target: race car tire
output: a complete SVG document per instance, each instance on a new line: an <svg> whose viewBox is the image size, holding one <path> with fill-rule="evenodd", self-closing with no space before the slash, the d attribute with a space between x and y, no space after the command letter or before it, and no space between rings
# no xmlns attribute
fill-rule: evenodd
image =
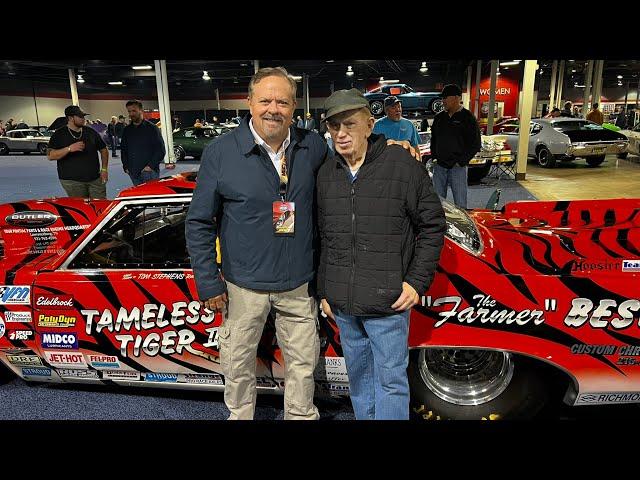
<svg viewBox="0 0 640 480"><path fill-rule="evenodd" d="M174 149L174 154L176 161L181 161L185 159L186 153L184 149L180 146L175 146Z"/></svg>
<svg viewBox="0 0 640 480"><path fill-rule="evenodd" d="M39 154L44 155L46 155L48 146L47 144L38 144L37 146L37 150Z"/></svg>
<svg viewBox="0 0 640 480"><path fill-rule="evenodd" d="M468 180L467 178L469 184L474 183L479 183L483 178L487 176L491 169L492 163L487 161L486 164L478 167L468 168Z"/></svg>
<svg viewBox="0 0 640 480"><path fill-rule="evenodd" d="M544 168L552 168L556 165L556 160L554 156L548 148L544 146L539 146L536 150L536 158L539 165Z"/></svg>
<svg viewBox="0 0 640 480"><path fill-rule="evenodd" d="M471 420L492 420L532 418L545 406L549 398L549 391L541 373L540 365L536 362L521 356L516 357L506 352L471 350L464 351L464 355L476 357L474 362L459 365L460 371L470 373L471 369L482 364L477 361L482 356L499 360L501 357L512 365L511 374L503 377L498 375L482 384L484 398L476 397L477 404L460 404L464 396L456 397L457 393L450 393L451 397L447 400L441 398L444 392L455 392L455 384L445 385L447 376L452 370L434 371L434 363L427 360L427 350L431 351L431 358L442 353L444 357L453 358L452 352L463 352L462 350L442 349L420 349L411 352L408 371L411 394L412 413L424 420L443 420L448 419ZM430 380L424 379L433 374L440 379L445 379L445 383L439 383L437 388L431 387L435 384ZM463 402L470 403L471 397L466 395ZM509 370L501 369L494 372L504 372ZM434 392L441 387L438 395Z"/></svg>
<svg viewBox="0 0 640 480"><path fill-rule="evenodd" d="M374 100L370 102L370 108L373 115L380 115L384 113L384 108L383 101L381 100Z"/></svg>
<svg viewBox="0 0 640 480"><path fill-rule="evenodd" d="M587 156L586 161L589 166L594 167L601 165L604 161L605 159L605 155L601 155L599 156L594 156L588 157Z"/></svg>
<svg viewBox="0 0 640 480"><path fill-rule="evenodd" d="M6 155L9 153L9 149L7 145L3 143L0 143L0 155Z"/></svg>
<svg viewBox="0 0 640 480"><path fill-rule="evenodd" d="M628 152L625 152L617 154L617 158L622 159L626 159L628 156Z"/></svg>

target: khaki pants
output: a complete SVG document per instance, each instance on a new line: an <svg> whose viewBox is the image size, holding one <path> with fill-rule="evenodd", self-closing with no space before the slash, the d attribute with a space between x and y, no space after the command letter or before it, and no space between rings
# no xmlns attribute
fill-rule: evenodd
<svg viewBox="0 0 640 480"><path fill-rule="evenodd" d="M313 375L319 356L320 348L317 323L317 300L308 296L308 284L283 292L269 292L249 290L235 285L227 281L229 306L219 331L220 361L225 380L225 402L231 413L228 419L253 419L256 401L256 359L257 349L269 311L273 309L276 314L275 322L277 339L285 362L285 420L301 419L318 420L319 414L313 402L315 384Z"/></svg>
<svg viewBox="0 0 640 480"><path fill-rule="evenodd" d="M100 177L92 181L80 181L60 179L61 184L65 191L69 197L77 197L99 199L106 199L106 184L102 182Z"/></svg>

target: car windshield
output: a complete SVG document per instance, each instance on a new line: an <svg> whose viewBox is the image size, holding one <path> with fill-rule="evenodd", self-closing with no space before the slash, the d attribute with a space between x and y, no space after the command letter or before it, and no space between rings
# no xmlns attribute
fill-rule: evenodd
<svg viewBox="0 0 640 480"><path fill-rule="evenodd" d="M552 125L554 129L561 132L581 130L603 130L604 128L598 124L586 121L574 120L572 121L568 121L556 122Z"/></svg>

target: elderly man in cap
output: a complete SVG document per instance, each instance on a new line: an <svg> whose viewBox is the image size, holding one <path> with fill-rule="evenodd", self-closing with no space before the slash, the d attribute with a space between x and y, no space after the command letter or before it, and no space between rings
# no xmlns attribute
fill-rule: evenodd
<svg viewBox="0 0 640 480"><path fill-rule="evenodd" d="M442 206L425 168L399 145L388 145L384 136L372 134L374 120L365 97L356 89L335 91L325 102L327 126L335 145L336 155L325 162L320 168L317 179L318 224L321 242L321 254L317 283L318 292L324 314L337 321L350 383L351 400L357 419L409 419L409 390L407 374L409 317L410 311L431 283L440 256L446 225Z"/></svg>
<svg viewBox="0 0 640 480"><path fill-rule="evenodd" d="M402 105L400 100L395 96L390 96L384 99L384 109L386 116L375 122L373 133L384 135L388 139L399 140L397 141L407 140L413 147L417 149L420 141L417 129L412 122L402 117Z"/></svg>
<svg viewBox="0 0 640 480"><path fill-rule="evenodd" d="M436 161L433 170L433 183L438 194L441 198L446 198L448 187L451 187L455 205L467 209L467 167L470 161L481 148L481 138L478 124L472 113L461 105L462 89L456 84L447 84L442 91L444 110L435 116L431 131L431 152Z"/></svg>
<svg viewBox="0 0 640 480"><path fill-rule="evenodd" d="M108 162L109 156L107 146L98 133L93 128L85 128L85 116L89 114L81 110L79 106L72 105L65 108L64 114L67 118L67 126L56 130L50 139L47 154L49 160L56 161L58 174L61 184L68 196L101 199L106 199L106 183L108 179Z"/></svg>

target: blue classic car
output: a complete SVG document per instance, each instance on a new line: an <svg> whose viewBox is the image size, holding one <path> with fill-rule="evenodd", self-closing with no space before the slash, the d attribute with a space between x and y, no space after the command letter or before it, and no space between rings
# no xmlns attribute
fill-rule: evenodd
<svg viewBox="0 0 640 480"><path fill-rule="evenodd" d="M405 84L387 84L372 90L364 95L369 102L371 110L374 115L384 115L384 99L393 94L401 100L403 112L410 111L423 112L429 114L436 114L443 110L444 106L440 92L415 92L412 88Z"/></svg>

